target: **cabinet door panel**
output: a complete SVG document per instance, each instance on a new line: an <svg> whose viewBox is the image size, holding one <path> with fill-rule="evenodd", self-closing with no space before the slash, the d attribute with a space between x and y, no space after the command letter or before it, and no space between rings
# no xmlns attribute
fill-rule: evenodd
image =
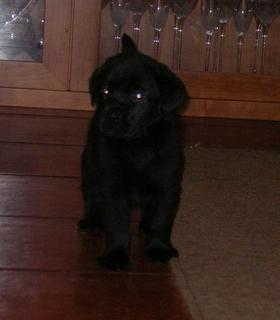
<svg viewBox="0 0 280 320"><path fill-rule="evenodd" d="M73 91L88 91L88 81L91 74L98 64L99 56L99 45L100 23L101 0L75 0L75 12L73 24L73 35L72 56L70 89Z"/></svg>
<svg viewBox="0 0 280 320"><path fill-rule="evenodd" d="M26 88L54 90L65 90L68 88L69 74L71 27L73 0L46 0L45 26L44 35L44 46L42 62L4 61L0 61L0 87L22 88Z"/></svg>

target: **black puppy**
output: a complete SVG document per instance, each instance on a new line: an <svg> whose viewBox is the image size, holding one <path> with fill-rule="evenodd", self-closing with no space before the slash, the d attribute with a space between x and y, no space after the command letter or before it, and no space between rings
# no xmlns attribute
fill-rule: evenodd
<svg viewBox="0 0 280 320"><path fill-rule="evenodd" d="M130 246L129 221L132 208L136 206L140 208L143 214L140 229L144 232L146 239L146 253L149 258L156 261L166 262L171 258L178 255L177 251L171 244L170 237L173 223L179 203L183 166L184 162L177 117L174 110L185 104L187 96L183 83L166 66L139 52L129 36L122 36L122 52L110 58L99 68L93 74L90 81L90 91L92 103L96 105L96 111L92 119L89 130L87 143L82 158L82 190L85 202L85 210L84 217L79 223L79 228L103 228L105 235L105 250L103 254L98 260L102 266L112 269L123 269L129 264Z"/></svg>

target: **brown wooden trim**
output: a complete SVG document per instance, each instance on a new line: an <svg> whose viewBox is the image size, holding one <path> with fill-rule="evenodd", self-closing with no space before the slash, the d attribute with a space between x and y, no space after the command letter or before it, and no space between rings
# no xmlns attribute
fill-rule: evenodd
<svg viewBox="0 0 280 320"><path fill-rule="evenodd" d="M280 102L276 103L245 101L223 100L201 99L191 99L186 109L181 112L183 116L196 117L219 118L240 119L261 120L265 120L280 121Z"/></svg>
<svg viewBox="0 0 280 320"><path fill-rule="evenodd" d="M250 74L204 73L191 73L181 71L179 75L185 84L191 97L198 99L217 99L241 101L275 102L280 102L280 78L275 76L263 76Z"/></svg>
<svg viewBox="0 0 280 320"><path fill-rule="evenodd" d="M245 101L212 100L196 99L191 99L186 109L181 111L182 116L195 117L217 118L238 119L265 120L280 121L280 103L251 102ZM89 94L85 92L56 91L23 89L0 88L0 105L4 106L36 108L57 109L63 109L85 111L92 111Z"/></svg>
<svg viewBox="0 0 280 320"><path fill-rule="evenodd" d="M88 93L81 92L59 91L38 90L20 89L4 88L0 88L0 105L5 106L23 107L40 108L62 109L77 110L92 110Z"/></svg>
<svg viewBox="0 0 280 320"><path fill-rule="evenodd" d="M84 110L76 110L58 109L40 108L22 107L0 106L0 115L8 115L12 116L16 115L17 116L19 115L26 116L50 117L63 118L88 119L92 116L93 112L93 109L89 111Z"/></svg>

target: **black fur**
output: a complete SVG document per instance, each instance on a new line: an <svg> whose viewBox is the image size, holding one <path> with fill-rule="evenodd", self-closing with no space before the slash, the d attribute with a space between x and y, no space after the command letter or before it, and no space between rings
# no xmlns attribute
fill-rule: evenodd
<svg viewBox="0 0 280 320"><path fill-rule="evenodd" d="M177 251L171 243L170 238L172 227L179 203L184 160L180 138L180 133L177 116L175 110L185 104L187 96L184 86L178 77L164 65L145 55L138 52L133 41L125 34L122 39L123 47L122 53L110 58L99 68L94 72L90 80L90 91L92 102L97 108L90 124L87 143L82 158L82 190L85 202L84 218L79 222L79 227L83 229L92 228L103 228L105 235L105 249L103 254L98 260L102 266L112 269L122 269L128 266L130 253L130 242L129 225L131 210L136 206L140 208L143 214L140 228L145 235L146 243L146 253L149 258L156 261L166 262L171 258L178 255Z"/></svg>

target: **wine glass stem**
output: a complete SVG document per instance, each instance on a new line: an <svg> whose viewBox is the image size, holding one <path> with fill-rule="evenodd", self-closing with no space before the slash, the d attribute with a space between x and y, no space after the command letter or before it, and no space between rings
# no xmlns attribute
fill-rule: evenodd
<svg viewBox="0 0 280 320"><path fill-rule="evenodd" d="M142 16L143 15L138 14L134 13L136 14L133 14L133 38L136 45L138 48L139 43L139 39L140 25L141 20Z"/></svg>
<svg viewBox="0 0 280 320"><path fill-rule="evenodd" d="M212 40L213 32L206 32L206 49L205 64L204 71L208 72L209 70L210 56L211 52Z"/></svg>
<svg viewBox="0 0 280 320"><path fill-rule="evenodd" d="M157 28L154 28L154 38L153 43L154 51L153 55L154 59L158 60L159 56L159 51L160 39L161 29Z"/></svg>
<svg viewBox="0 0 280 320"><path fill-rule="evenodd" d="M120 47L121 31L121 26L115 25L114 26L114 39L115 53L119 53L120 51Z"/></svg>
<svg viewBox="0 0 280 320"><path fill-rule="evenodd" d="M220 29L218 25L215 29L214 34L214 39L212 45L214 51L213 54L213 71L216 72L217 72L217 53L218 39L219 29Z"/></svg>
<svg viewBox="0 0 280 320"><path fill-rule="evenodd" d="M242 52L244 39L244 35L240 35L238 38L237 47L237 57L236 72L240 73L241 67Z"/></svg>
<svg viewBox="0 0 280 320"><path fill-rule="evenodd" d="M252 71L253 73L257 73L257 65L258 51L260 39L261 34L262 30L260 21L257 18L256 20L256 35L255 44L254 59Z"/></svg>
<svg viewBox="0 0 280 320"><path fill-rule="evenodd" d="M176 70L180 70L181 66L181 62L182 42L182 36L184 20L186 19L182 18L179 18L175 16L174 32L173 45L172 65L172 68Z"/></svg>
<svg viewBox="0 0 280 320"><path fill-rule="evenodd" d="M219 52L218 57L219 55L218 67L218 71L221 72L222 72L223 68L223 57L225 41L226 29L226 23L221 23L220 26L220 33Z"/></svg>
<svg viewBox="0 0 280 320"><path fill-rule="evenodd" d="M261 59L261 66L260 70L261 74L264 74L265 64L265 51L267 43L268 32L268 28L264 26L263 26L262 30L263 30L262 40L262 44Z"/></svg>

